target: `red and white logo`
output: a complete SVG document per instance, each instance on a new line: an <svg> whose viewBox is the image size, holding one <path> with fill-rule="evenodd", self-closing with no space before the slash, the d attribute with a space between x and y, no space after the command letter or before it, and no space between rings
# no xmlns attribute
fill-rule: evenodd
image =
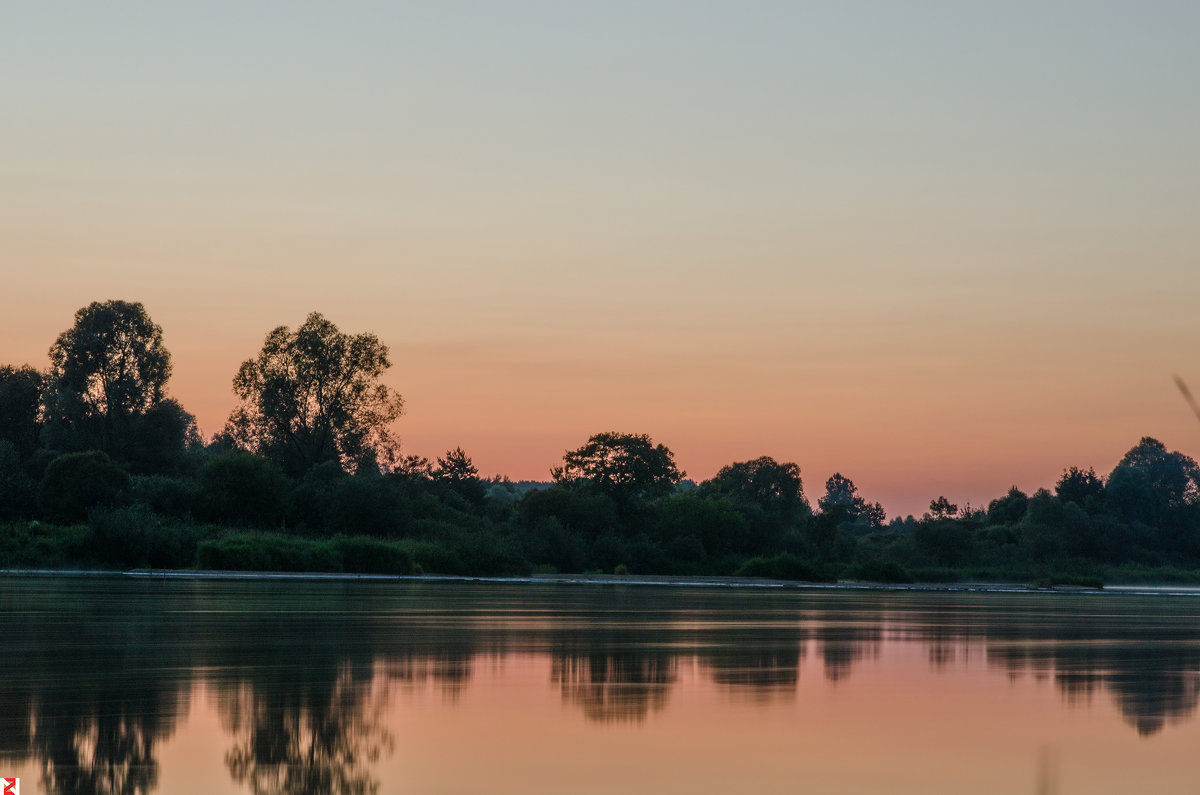
<svg viewBox="0 0 1200 795"><path fill-rule="evenodd" d="M0 778L0 795L20 795L20 791L19 778Z"/></svg>

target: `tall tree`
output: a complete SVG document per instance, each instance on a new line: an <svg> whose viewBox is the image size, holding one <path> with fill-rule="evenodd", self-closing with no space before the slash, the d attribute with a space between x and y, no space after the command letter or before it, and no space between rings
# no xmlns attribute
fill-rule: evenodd
<svg viewBox="0 0 1200 795"><path fill-rule="evenodd" d="M930 516L935 519L943 519L952 518L958 514L958 505L952 503L944 496L940 496L930 501Z"/></svg>
<svg viewBox="0 0 1200 795"><path fill-rule="evenodd" d="M43 375L29 366L17 368L10 366L0 366L0 440L6 440L11 443L16 454L23 459L29 457L36 447L41 423L40 409L43 386Z"/></svg>
<svg viewBox="0 0 1200 795"><path fill-rule="evenodd" d="M1200 467L1195 460L1181 453L1167 450L1161 442L1150 437L1145 437L1129 450L1109 476L1105 490L1108 505L1120 517L1129 522L1137 521L1165 532L1164 543L1192 554L1200 554Z"/></svg>
<svg viewBox="0 0 1200 795"><path fill-rule="evenodd" d="M403 412L402 396L378 381L391 364L388 349L373 333L345 334L319 313L313 312L295 332L282 325L269 333L258 356L243 363L232 384L241 403L230 416L225 431L241 446L276 460L286 471L296 474L324 461L336 461L351 472L380 466L389 467L396 462L398 447L390 428Z"/></svg>
<svg viewBox="0 0 1200 795"><path fill-rule="evenodd" d="M722 468L713 479L702 486L703 492L714 491L729 494L739 499L760 506L766 514L786 519L807 515L812 512L804 494L800 470L796 463L778 463L772 457L764 456L750 461L732 463Z"/></svg>
<svg viewBox="0 0 1200 795"><path fill-rule="evenodd" d="M1200 503L1200 467L1195 460L1181 453L1167 450L1161 442L1151 437L1143 437L1119 462L1118 467L1126 466L1138 469L1145 473L1156 491L1169 507L1176 508L1186 504Z"/></svg>
<svg viewBox="0 0 1200 795"><path fill-rule="evenodd" d="M434 478L443 483L470 502L478 504L482 503L486 494L486 490L478 475L478 470L470 458L460 446L437 458L437 466L433 473Z"/></svg>
<svg viewBox="0 0 1200 795"><path fill-rule="evenodd" d="M672 491L685 475L676 466L672 452L662 444L655 445L648 435L607 432L593 435L581 448L564 453L564 465L552 469L551 474L555 481L564 485L590 485L620 502L635 498L648 498L664 496Z"/></svg>
<svg viewBox="0 0 1200 795"><path fill-rule="evenodd" d="M162 328L153 322L141 303L113 300L94 302L76 312L74 325L60 335L50 350L51 369L47 378L44 402L49 445L66 450L101 449L116 459L144 469L157 465L172 452L178 452L194 432L194 421L178 404L166 397L166 385L171 372L171 359L163 341Z"/></svg>
<svg viewBox="0 0 1200 795"><path fill-rule="evenodd" d="M451 450L447 451L446 456L437 458L437 468L434 473L436 478L451 482L478 481L478 471L471 459L460 446Z"/></svg>
<svg viewBox="0 0 1200 795"><path fill-rule="evenodd" d="M1056 494L1063 502L1072 502L1086 508L1089 500L1096 501L1102 500L1105 494L1104 483L1091 467L1085 471L1077 467L1072 466L1063 473L1056 485Z"/></svg>
<svg viewBox="0 0 1200 795"><path fill-rule="evenodd" d="M817 501L822 513L833 513L839 509L844 511L845 521L852 523L864 522L872 528L882 527L885 518L885 511L879 503L867 503L859 493L854 483L848 478L836 472L826 483L826 494Z"/></svg>
<svg viewBox="0 0 1200 795"><path fill-rule="evenodd" d="M1015 524L1024 518L1028 510L1029 496L1013 485L1005 496L990 501L987 510L987 519L990 524Z"/></svg>

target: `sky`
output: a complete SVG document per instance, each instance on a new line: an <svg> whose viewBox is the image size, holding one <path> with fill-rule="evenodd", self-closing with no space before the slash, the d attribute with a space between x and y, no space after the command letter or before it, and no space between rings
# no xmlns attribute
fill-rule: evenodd
<svg viewBox="0 0 1200 795"><path fill-rule="evenodd" d="M1189 2L611 2L598 3L8 3L0 43L0 362L46 366L48 347L87 302L117 298L145 303L175 359L170 390L211 435L235 405L230 380L272 329L320 311L346 332L374 331L390 348L394 365L385 380L407 399L397 430L406 453L432 457L462 445L483 473L544 480L562 455L601 430L649 434L672 449L689 478L708 479L723 465L764 455L798 463L813 501L836 470L893 514L921 513L935 495L978 506L1016 485L1028 491L1050 485L1072 464L1106 473L1142 435L1200 457L1200 427L1170 379L1175 372L1200 389L1200 47L1200 5Z"/></svg>

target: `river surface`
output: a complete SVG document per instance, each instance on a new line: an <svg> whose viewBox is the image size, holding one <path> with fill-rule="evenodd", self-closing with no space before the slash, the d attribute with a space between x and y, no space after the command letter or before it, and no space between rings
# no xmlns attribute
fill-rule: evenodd
<svg viewBox="0 0 1200 795"><path fill-rule="evenodd" d="M320 793L527 793L1189 793L1200 791L1200 597L1181 595L898 592L471 582L347 582L188 580L0 576L0 776L20 776L23 793Z"/></svg>

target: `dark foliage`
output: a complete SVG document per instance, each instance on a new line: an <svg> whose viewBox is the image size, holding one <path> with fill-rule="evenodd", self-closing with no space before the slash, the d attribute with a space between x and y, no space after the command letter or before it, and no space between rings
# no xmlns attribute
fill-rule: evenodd
<svg viewBox="0 0 1200 795"><path fill-rule="evenodd" d="M841 510L839 526L857 526L845 528L858 534L882 527L886 517L882 506L878 503L869 503L859 494L856 486L851 480L840 473L836 473L826 481L826 494L817 501L822 512L828 514Z"/></svg>
<svg viewBox="0 0 1200 795"><path fill-rule="evenodd" d="M1005 496L991 501L988 506L987 513L987 518L990 524L1014 524L1024 518L1028 504L1028 497L1014 485Z"/></svg>
<svg viewBox="0 0 1200 795"><path fill-rule="evenodd" d="M1104 483L1090 467L1086 472L1076 467L1070 467L1057 482L1055 492L1059 499L1065 502L1072 502L1084 508L1097 508L1102 502L1105 495Z"/></svg>
<svg viewBox="0 0 1200 795"><path fill-rule="evenodd" d="M551 470L554 481L565 486L593 488L623 505L634 499L662 497L674 490L685 474L675 466L673 453L662 444L655 445L648 435L607 432L594 435L580 448L564 453L564 464Z"/></svg>
<svg viewBox="0 0 1200 795"><path fill-rule="evenodd" d="M288 474L299 475L319 464L332 460L352 472L377 471L381 465L388 469L395 463L398 446L389 428L402 412L403 402L399 395L378 380L391 365L388 348L373 333L347 335L316 311L294 332L282 325L269 333L258 356L243 363L232 384L241 404L229 418L226 432L236 444L272 459Z"/></svg>
<svg viewBox="0 0 1200 795"><path fill-rule="evenodd" d="M85 306L51 348L51 368L46 377L29 367L0 367L0 553L9 565L85 565L341 571L371 573L521 574L533 571L743 575L809 581L846 577L877 581L998 579L1034 582L1111 576L1187 581L1200 577L1200 465L1152 438L1142 438L1104 479L1093 470L1067 469L1054 487L1029 496L1014 487L979 511L936 497L924 517L895 519L885 527L883 510L840 473L829 478L815 514L806 499L798 465L763 457L729 464L704 483L685 482L670 450L642 434L600 433L565 454L551 484L482 478L468 455L458 446L433 461L417 456L400 456L389 427L402 408L399 396L377 381L390 364L386 347L372 334L346 335L315 312L295 333L282 326L270 334L259 356L244 363L234 386L242 403L226 431L204 447L190 415L165 393L171 368L162 333L140 304L111 301Z"/></svg>
<svg viewBox="0 0 1200 795"><path fill-rule="evenodd" d="M791 554L784 553L770 558L755 557L749 560L735 571L736 576L766 578L812 582L830 582L833 578Z"/></svg>
<svg viewBox="0 0 1200 795"><path fill-rule="evenodd" d="M67 523L84 521L92 508L114 504L129 485L129 475L104 452L94 450L89 452L69 453L55 458L47 467L41 484L40 503L42 515L50 520Z"/></svg>
<svg viewBox="0 0 1200 795"><path fill-rule="evenodd" d="M895 584L915 582L913 576L904 566L893 560L881 560L873 558L855 567L850 571L850 575L856 579L872 582Z"/></svg>
<svg viewBox="0 0 1200 795"><path fill-rule="evenodd" d="M237 526L268 527L278 526L282 517L283 500L288 486L286 478L271 461L239 450L215 455L204 462L198 473L199 493L197 508L200 515L208 521Z"/></svg>
<svg viewBox="0 0 1200 795"><path fill-rule="evenodd" d="M174 525L166 523L145 506L137 505L129 507L112 509L99 509L92 512L89 522L95 546L94 556L102 562L122 568L189 568L195 560L200 531L191 525Z"/></svg>
<svg viewBox="0 0 1200 795"><path fill-rule="evenodd" d="M12 442L6 439L0 439L0 521L31 517L36 507L36 483L28 474L19 454Z"/></svg>
<svg viewBox="0 0 1200 795"><path fill-rule="evenodd" d="M701 492L718 492L727 494L744 503L756 505L767 515L779 521L788 521L811 514L811 509L805 497L799 467L794 463L778 463L772 458L764 456L751 461L734 463L722 468L713 479L702 486Z"/></svg>
<svg viewBox="0 0 1200 795"><path fill-rule="evenodd" d="M283 536L240 534L204 541L199 544L196 563L202 568L217 570L272 571L289 572L338 572L342 570L342 558L332 542Z"/></svg>
<svg viewBox="0 0 1200 795"><path fill-rule="evenodd" d="M198 443L194 420L177 402L166 397L166 384L171 372L171 359L163 341L163 330L150 319L142 304L115 300L91 303L76 313L74 326L61 334L50 350L51 368L46 380L42 407L46 425L44 436L49 448L68 451L101 450L136 472L158 472L177 467L186 448Z"/></svg>
<svg viewBox="0 0 1200 795"><path fill-rule="evenodd" d="M31 367L0 366L0 440L10 443L18 457L23 460L32 456L37 446L41 424L40 412L42 392L44 385L43 375Z"/></svg>

